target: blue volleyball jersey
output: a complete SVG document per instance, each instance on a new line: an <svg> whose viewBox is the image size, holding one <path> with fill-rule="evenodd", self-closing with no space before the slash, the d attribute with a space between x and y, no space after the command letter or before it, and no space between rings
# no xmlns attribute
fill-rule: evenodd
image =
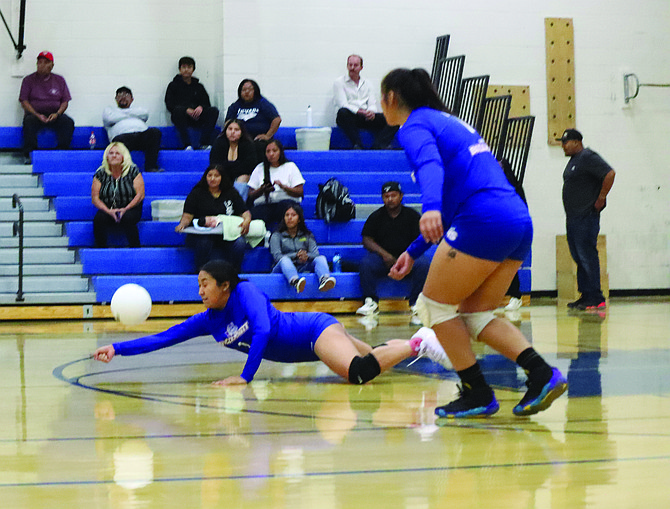
<svg viewBox="0 0 670 509"><path fill-rule="evenodd" d="M239 283L231 293L225 308L221 310L208 309L161 333L113 345L117 355L135 355L152 351L171 346L199 336L212 335L217 342L224 346L246 353L248 357L241 376L248 381L252 380L263 358L278 362L303 362L319 360L313 350L314 344L323 330L332 323L338 323L336 319L324 313L288 313L279 311L273 306L268 297L250 282L243 281Z"/></svg>
<svg viewBox="0 0 670 509"><path fill-rule="evenodd" d="M423 212L434 210L440 211L445 232L449 229L457 215L468 210L468 201L483 204L509 200L509 206L502 207L503 217L498 217L501 213L501 207L497 206L491 211L479 209L476 213L484 219L494 214L498 219L512 221L528 218L528 210L506 178L502 169L488 146L475 129L453 115L428 108L420 108L413 111L398 132L398 139L407 156L415 178L421 189ZM429 246L416 241L408 251L415 258Z"/></svg>

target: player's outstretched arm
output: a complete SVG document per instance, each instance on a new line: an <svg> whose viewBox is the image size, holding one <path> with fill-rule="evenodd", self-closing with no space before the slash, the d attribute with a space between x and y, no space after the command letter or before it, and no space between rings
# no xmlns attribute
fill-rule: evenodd
<svg viewBox="0 0 670 509"><path fill-rule="evenodd" d="M114 346L110 344L97 349L91 357L95 360L107 363L111 361L115 355L115 351Z"/></svg>

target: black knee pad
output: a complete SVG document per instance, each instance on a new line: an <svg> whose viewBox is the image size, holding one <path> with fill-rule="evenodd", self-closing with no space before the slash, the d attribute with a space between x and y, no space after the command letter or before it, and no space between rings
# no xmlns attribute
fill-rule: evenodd
<svg viewBox="0 0 670 509"><path fill-rule="evenodd" d="M350 383L358 385L361 385L373 379L381 373L381 368L377 360L372 353L371 353L363 357L359 356L354 357L351 362L348 373L348 378Z"/></svg>

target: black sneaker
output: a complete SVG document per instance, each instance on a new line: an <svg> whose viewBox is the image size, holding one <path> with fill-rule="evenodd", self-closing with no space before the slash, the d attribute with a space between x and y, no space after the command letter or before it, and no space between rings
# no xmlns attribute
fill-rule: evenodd
<svg viewBox="0 0 670 509"><path fill-rule="evenodd" d="M584 302L584 297L582 296L577 300L573 302L568 303L567 306L568 308L573 309L578 309L580 305Z"/></svg>
<svg viewBox="0 0 670 509"><path fill-rule="evenodd" d="M474 390L467 384L463 383L459 388L459 398L446 405L435 409L435 413L438 417L449 418L470 418L487 417L496 413L499 409L499 405L492 390L488 386L481 389Z"/></svg>
<svg viewBox="0 0 670 509"><path fill-rule="evenodd" d="M566 380L557 368L552 368L552 375L548 382L540 382L528 380L526 383L528 389L526 393L519 403L513 409L513 413L518 416L525 416L535 414L548 408L553 402L556 399L564 393L568 385Z"/></svg>
<svg viewBox="0 0 670 509"><path fill-rule="evenodd" d="M606 308L606 300L599 300L597 301L582 301L575 309L583 311L604 311Z"/></svg>

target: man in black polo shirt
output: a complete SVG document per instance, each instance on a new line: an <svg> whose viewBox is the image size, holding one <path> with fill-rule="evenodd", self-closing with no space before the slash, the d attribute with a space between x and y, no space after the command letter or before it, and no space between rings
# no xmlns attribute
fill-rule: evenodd
<svg viewBox="0 0 670 509"><path fill-rule="evenodd" d="M560 139L564 153L570 159L563 173L563 202L566 215L566 236L571 254L577 266L577 280L581 298L574 302L569 303L568 307L581 310L602 309L606 307L605 299L601 290L599 261L597 247L597 239L600 227L600 213L605 208L607 196L614 182L615 172L597 153L583 146L581 133L575 129L566 129Z"/></svg>
<svg viewBox="0 0 670 509"><path fill-rule="evenodd" d="M391 181L382 185L382 197L384 206L372 213L367 219L362 231L362 242L368 252L362 260L359 271L361 288L365 303L356 312L362 315L373 315L378 309L378 299L376 290L378 282L387 277L390 269L397 259L420 234L419 222L421 216L415 210L402 205L403 194L399 182ZM406 279L411 282L411 289L408 296L409 304L413 307L425 281L430 264L429 258L423 255L414 261L413 269ZM421 323L413 311L411 322L417 326Z"/></svg>

